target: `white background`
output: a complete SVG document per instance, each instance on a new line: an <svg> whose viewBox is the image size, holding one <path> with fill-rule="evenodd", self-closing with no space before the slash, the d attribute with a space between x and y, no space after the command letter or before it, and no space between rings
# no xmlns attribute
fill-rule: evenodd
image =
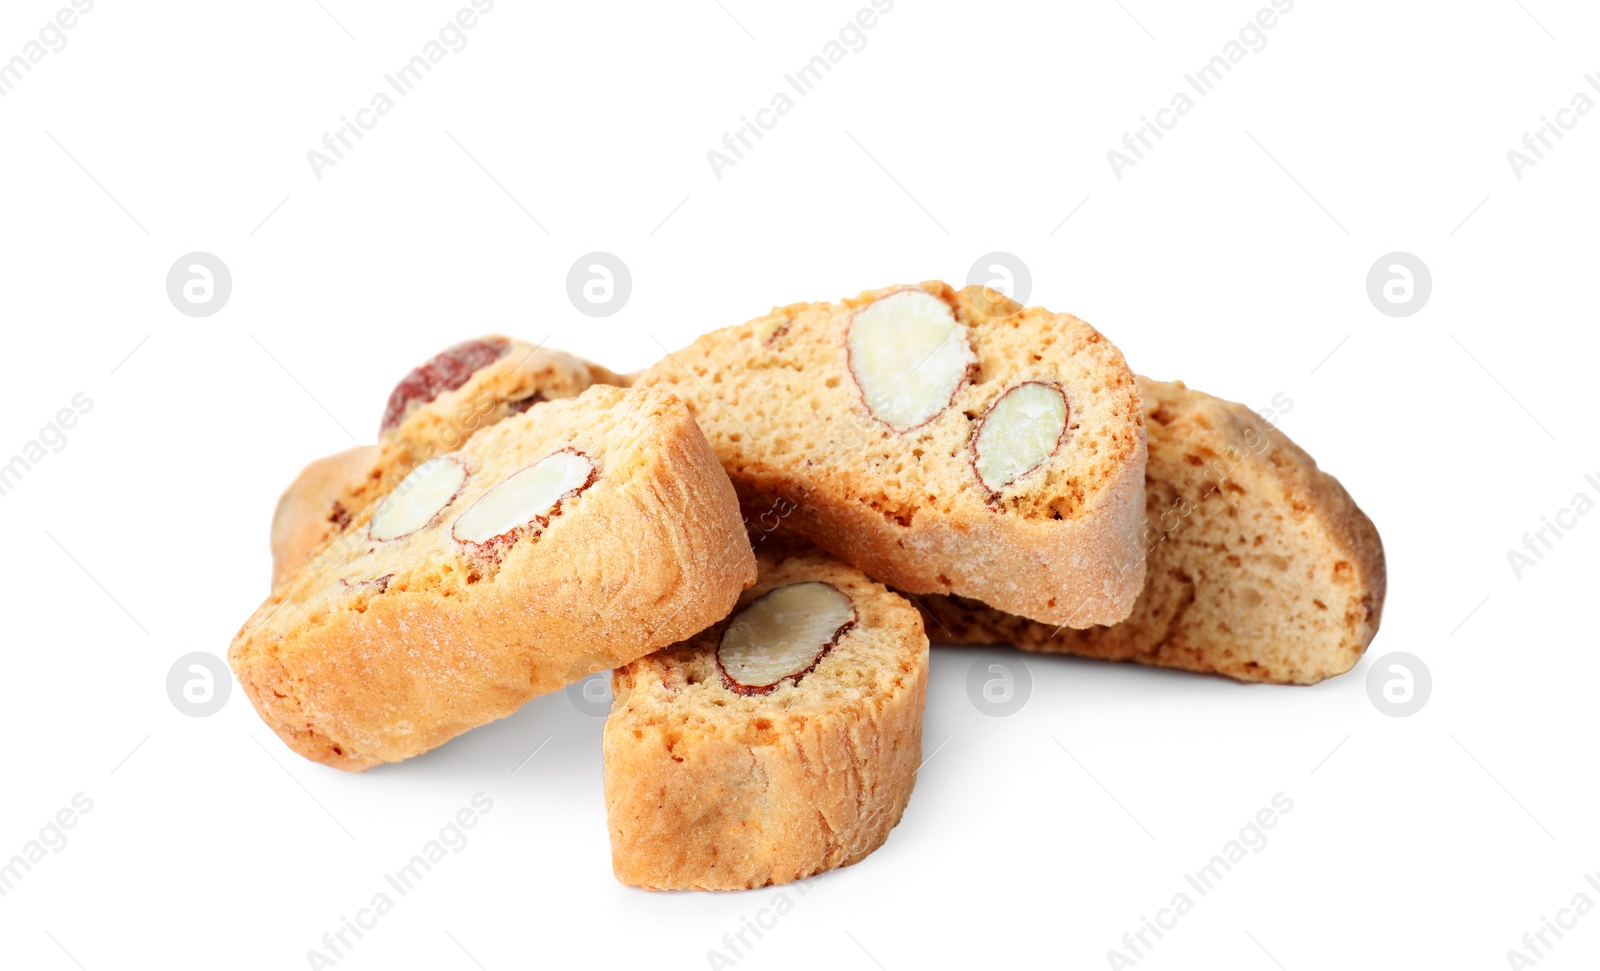
<svg viewBox="0 0 1600 971"><path fill-rule="evenodd" d="M0 859L17 852L80 791L94 807L0 902L0 963L12 968L296 968L478 791L494 801L464 849L444 861L337 965L342 968L695 967L778 894L646 894L613 881L601 794L600 721L556 694L414 761L353 776L303 761L278 743L238 692L216 716L191 719L167 700L167 668L191 650L218 653L267 591L267 523L278 492L308 459L372 439L388 388L414 364L455 340L497 330L635 370L708 330L787 304L935 277L960 283L979 254L1007 250L1032 269L1032 303L1080 314L1118 343L1135 369L1260 407L1282 392L1294 405L1277 423L1346 484L1383 532L1391 582L1382 632L1356 671L1313 688L1255 686L1120 665L1028 656L1032 698L1014 717L985 716L966 697L967 669L1014 653L936 650L924 731L927 760L903 823L867 861L816 880L738 968L1096 967L1276 794L1294 801L1269 837L1138 963L1141 968L1507 967L1507 951L1570 900L1595 870L1595 586L1600 517L1591 514L1518 580L1505 555L1600 476L1594 420L1597 111L1517 179L1505 154L1599 73L1600 10L1578 2L1491 0L1463 4L1300 1L1145 159L1116 179L1105 156L1265 3L900 3L720 181L705 158L865 3L521 4L504 0L321 181L305 157L465 3L99 3L0 102L1 460L20 450L79 391L94 407L0 502L4 609ZM563 282L575 258L594 249L619 255L634 276L627 306L600 320L576 312ZM1432 299L1413 317L1380 315L1364 289L1369 266L1395 249L1416 254L1432 269ZM211 318L180 316L163 289L172 262L199 249L232 268L232 299ZM1432 670L1433 696L1413 717L1386 717L1367 697L1366 671L1389 651L1413 652ZM0 60L20 52L65 0L11 0L0 13ZM1600 911L1579 920L1539 967L1580 968L1600 960Z"/></svg>

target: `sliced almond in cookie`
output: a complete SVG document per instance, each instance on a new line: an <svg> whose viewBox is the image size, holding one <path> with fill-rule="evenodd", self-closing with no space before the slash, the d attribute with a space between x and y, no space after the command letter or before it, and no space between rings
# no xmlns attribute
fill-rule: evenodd
<svg viewBox="0 0 1600 971"><path fill-rule="evenodd" d="M705 335L638 375L637 386L668 388L691 408L748 510L781 510L781 532L804 538L875 577L912 594L955 594L1046 623L1086 628L1126 619L1143 582L1142 531L1146 433L1136 383L1120 353L1104 336L1073 315L1014 305L996 293L954 289L932 281L874 291L837 303L790 304L749 322Z"/></svg>
<svg viewBox="0 0 1600 971"><path fill-rule="evenodd" d="M313 463L285 490L272 526L273 587L288 581L329 538L343 534L349 524L361 518L414 469L426 461L457 450L486 428L528 410L535 403L575 397L594 384L625 385L624 378L601 366L566 353L496 334L454 345L414 370L396 387L385 410L379 445L359 448Z"/></svg>
<svg viewBox="0 0 1600 971"><path fill-rule="evenodd" d="M468 475L465 465L452 457L439 457L425 462L412 471L379 505L372 516L369 526L369 538L382 542L403 538L426 526L455 500Z"/></svg>
<svg viewBox="0 0 1600 971"><path fill-rule="evenodd" d="M949 406L976 359L964 328L957 320L946 302L919 289L896 291L855 311L847 340L850 366L868 410L879 420L902 432L924 424Z"/></svg>
<svg viewBox="0 0 1600 971"><path fill-rule="evenodd" d="M462 543L482 545L498 539L507 538L533 527L543 528L551 514L565 497L581 491L593 482L595 468L588 456L578 450L563 450L548 455L533 465L523 469L492 488L457 519L452 529L453 536Z"/></svg>
<svg viewBox="0 0 1600 971"><path fill-rule="evenodd" d="M1378 531L1336 479L1319 469L1311 456L1248 408L1169 382L1139 378L1149 446L1146 473L1146 581L1129 619L1083 631L1036 623L970 599L934 596L921 600L943 642L959 644L1012 644L1025 650L1119 660L1223 675L1247 682L1311 684L1354 668L1378 630L1387 589L1386 561Z"/></svg>
<svg viewBox="0 0 1600 971"><path fill-rule="evenodd" d="M783 555L770 548L759 557L758 597L743 604L729 620L613 671L613 702L603 733L604 785L615 875L625 884L656 889L744 889L791 882L854 863L882 845L906 808L922 759L921 730L928 672L928 640L914 606L856 570L815 551Z"/></svg>
<svg viewBox="0 0 1600 971"><path fill-rule="evenodd" d="M811 670L831 648L855 623L858 615L851 599L829 584L815 581L787 585L773 590L749 604L726 628L716 654L729 689L744 694L768 692L786 678L802 676Z"/></svg>
<svg viewBox="0 0 1600 971"><path fill-rule="evenodd" d="M377 518L377 535L399 537L386 542L366 541L375 509L363 509L351 532L363 542L325 542L244 624L229 650L229 663L242 690L266 722L296 753L336 767L357 770L426 752L470 728L510 714L536 695L556 691L598 670L615 668L720 623L737 606L742 590L756 580L755 564L734 491L686 405L661 391L593 386L574 399L552 401L476 433L467 447L418 472Z"/></svg>
<svg viewBox="0 0 1600 971"><path fill-rule="evenodd" d="M1069 410L1065 396L1058 386L1041 382L1025 382L1007 392L993 405L984 419L974 440L974 464L980 479L990 491L996 493L1044 463L1058 450L1065 434Z"/></svg>

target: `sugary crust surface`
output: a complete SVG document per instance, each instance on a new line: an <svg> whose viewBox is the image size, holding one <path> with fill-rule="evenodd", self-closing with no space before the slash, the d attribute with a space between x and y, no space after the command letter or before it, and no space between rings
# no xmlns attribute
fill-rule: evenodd
<svg viewBox="0 0 1600 971"><path fill-rule="evenodd" d="M1318 469L1313 458L1248 408L1170 383L1140 378L1149 434L1147 477L1147 582L1130 618L1113 626L1060 631L959 598L924 597L930 635L937 641L972 644L1011 643L1026 650L1128 661L1223 675L1243 681L1307 685L1350 670L1378 630L1386 593L1386 564L1377 529L1335 478Z"/></svg>
<svg viewBox="0 0 1600 971"><path fill-rule="evenodd" d="M272 531L273 586L283 583L324 542L388 492L416 466L429 459L461 448L474 433L524 411L537 402L573 397L595 384L625 386L626 379L598 365L561 351L538 347L497 334L467 343L504 346L497 358L476 369L457 389L442 391L426 402L414 402L401 412L398 423L381 431L379 445L355 449L319 460L299 475L280 500Z"/></svg>
<svg viewBox="0 0 1600 971"><path fill-rule="evenodd" d="M741 598L741 606L779 586L804 581L827 582L854 600L859 620L799 683L784 683L769 694L748 696L726 689L714 655L727 622L617 670L612 677L615 700L604 730L605 790L615 874L622 882L651 889L743 889L784 883L859 861L883 843L904 812L921 759L921 724L928 666L928 644L917 609L856 570L816 552L795 558L760 558L760 581Z"/></svg>
<svg viewBox="0 0 1600 971"><path fill-rule="evenodd" d="M948 303L977 356L973 376L957 390L951 405L921 427L898 433L869 412L849 365L846 338L855 310L907 287L871 291L838 304L795 304L706 336L639 375L637 385L672 389L688 402L734 482L749 517L768 517L882 581L914 593L958 593L1043 621L1080 627L1126 618L1144 580L1138 540L1142 522L1145 435L1136 381L1115 346L1077 317L1018 305L993 292L972 288L959 292L935 280L916 288ZM970 444L980 421L1001 395L1027 380L1056 384L1067 396L1070 417L1063 443L1052 457L993 496L977 478Z"/></svg>
<svg viewBox="0 0 1600 971"><path fill-rule="evenodd" d="M481 432L447 459L463 462L470 475L454 500L428 526L402 539L380 544L367 538L371 508L278 589L244 626L229 651L230 665L258 712L291 748L308 758L352 771L418 754L478 725L505 716L531 698L680 640L725 616L741 590L755 580L755 565L731 486L686 408L670 394L595 386L577 398L545 403ZM574 448L593 460L597 476L585 490L564 500L540 533L524 535L492 556L476 555L451 538L451 525L488 489L555 451Z"/></svg>

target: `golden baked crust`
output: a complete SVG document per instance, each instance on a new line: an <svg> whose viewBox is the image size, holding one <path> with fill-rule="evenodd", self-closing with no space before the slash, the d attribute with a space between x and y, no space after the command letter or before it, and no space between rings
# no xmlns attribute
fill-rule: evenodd
<svg viewBox="0 0 1600 971"><path fill-rule="evenodd" d="M498 335L490 335L453 346L408 374L392 393L378 445L357 448L318 460L301 473L281 497L272 528L273 586L283 583L327 539L337 534L422 462L462 447L473 434L539 402L574 397L594 384L625 386L626 379L601 366L569 354Z"/></svg>
<svg viewBox="0 0 1600 971"><path fill-rule="evenodd" d="M1084 627L1126 618L1144 580L1138 540L1142 517L1145 435L1136 381L1115 346L1077 317L1018 305L991 291L969 288L959 293L934 280L915 287L949 304L976 354L976 367L947 408L916 429L896 431L869 412L849 365L845 339L856 310L908 287L871 291L838 304L795 304L701 338L639 375L637 386L669 388L687 401L730 475L751 520L776 522L879 579L913 593L957 593L1050 623ZM1057 385L1068 399L1069 417L1063 443L1050 459L994 495L979 481L972 458L972 437L988 409L1009 390L1030 381Z"/></svg>
<svg viewBox="0 0 1600 971"><path fill-rule="evenodd" d="M1377 530L1335 478L1318 469L1313 458L1246 407L1171 383L1140 378L1149 435L1146 493L1148 563L1144 589L1129 619L1108 627L1061 631L958 598L924 597L930 634L937 640L965 644L1011 643L1026 650L1119 660L1225 675L1242 681L1308 685L1352 669L1379 627L1386 591L1386 560Z"/></svg>
<svg viewBox="0 0 1600 971"><path fill-rule="evenodd" d="M369 508L274 593L241 629L229 652L230 665L258 712L291 748L310 759L352 771L422 753L469 729L511 713L529 699L680 640L725 616L743 588L755 580L755 565L733 490L686 407L668 393L595 386L577 398L541 404L473 436L466 446L441 461L460 461L469 474L456 496L426 527L389 543L368 539ZM553 452L577 449L596 466L592 484L563 500L541 531L483 553L455 541L451 525L490 488Z"/></svg>
<svg viewBox="0 0 1600 971"><path fill-rule="evenodd" d="M926 690L928 644L916 609L863 574L820 553L791 558L760 557L760 581L741 598L742 605L784 584L823 581L852 598L858 620L810 672L763 695L741 695L725 688L715 654L726 622L614 672L614 704L604 730L605 790L616 877L624 883L654 889L743 889L788 882L859 861L883 843L904 812L921 759L921 722Z"/></svg>
<svg viewBox="0 0 1600 971"><path fill-rule="evenodd" d="M308 560L317 548L352 520L353 514L345 503L353 489L351 484L364 482L369 471L375 468L382 450L375 444L355 447L314 461L302 471L280 497L272 519L270 542L273 558L272 586L276 587Z"/></svg>

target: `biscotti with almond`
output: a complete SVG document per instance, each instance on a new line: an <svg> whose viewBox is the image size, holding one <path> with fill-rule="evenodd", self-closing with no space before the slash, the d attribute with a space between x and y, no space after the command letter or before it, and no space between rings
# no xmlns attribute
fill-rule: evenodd
<svg viewBox="0 0 1600 971"><path fill-rule="evenodd" d="M310 759L352 771L422 753L478 725L510 714L529 699L675 643L723 618L756 574L733 488L685 406L667 392L595 386L575 398L540 404L474 435L463 448L421 463L382 500L354 518L346 531L358 541L326 544L255 612L231 645L229 660L237 679L263 719L293 750Z"/></svg>
<svg viewBox="0 0 1600 971"><path fill-rule="evenodd" d="M1320 470L1310 455L1246 407L1171 383L1140 378L1149 437L1146 473L1147 564L1145 585L1131 617L1117 624L1084 630L1059 630L958 598L924 598L933 639L964 644L1012 643L1024 650L1127 661L1222 675L1248 682L1310 684L1352 669L1377 632L1387 590L1383 545L1374 526L1335 478Z"/></svg>
<svg viewBox="0 0 1600 971"><path fill-rule="evenodd" d="M410 371L390 393L380 422L379 445L349 450L314 462L285 490L274 516L271 538L274 586L286 580L324 541L343 532L360 512L383 496L420 463L462 447L474 433L543 401L573 397L594 384L622 385L625 379L605 368L563 352L535 346L508 337L493 335L455 344Z"/></svg>
<svg viewBox="0 0 1600 971"><path fill-rule="evenodd" d="M626 884L653 889L744 889L786 883L859 861L882 844L905 810L921 760L921 725L928 667L928 643L916 608L858 571L818 552L792 557L760 556L760 578L731 617L673 647L634 661L613 673L614 705L604 728L605 792L615 875Z"/></svg>
<svg viewBox="0 0 1600 971"><path fill-rule="evenodd" d="M1139 541L1144 501L1145 433L1136 382L1118 350L1094 328L1070 315L1023 307L992 291L930 283L867 292L839 303L794 304L702 337L639 375L637 385L669 389L688 402L730 476L752 521L773 521L878 579L911 593L956 593L1048 623L1082 628L1127 617L1144 581Z"/></svg>

